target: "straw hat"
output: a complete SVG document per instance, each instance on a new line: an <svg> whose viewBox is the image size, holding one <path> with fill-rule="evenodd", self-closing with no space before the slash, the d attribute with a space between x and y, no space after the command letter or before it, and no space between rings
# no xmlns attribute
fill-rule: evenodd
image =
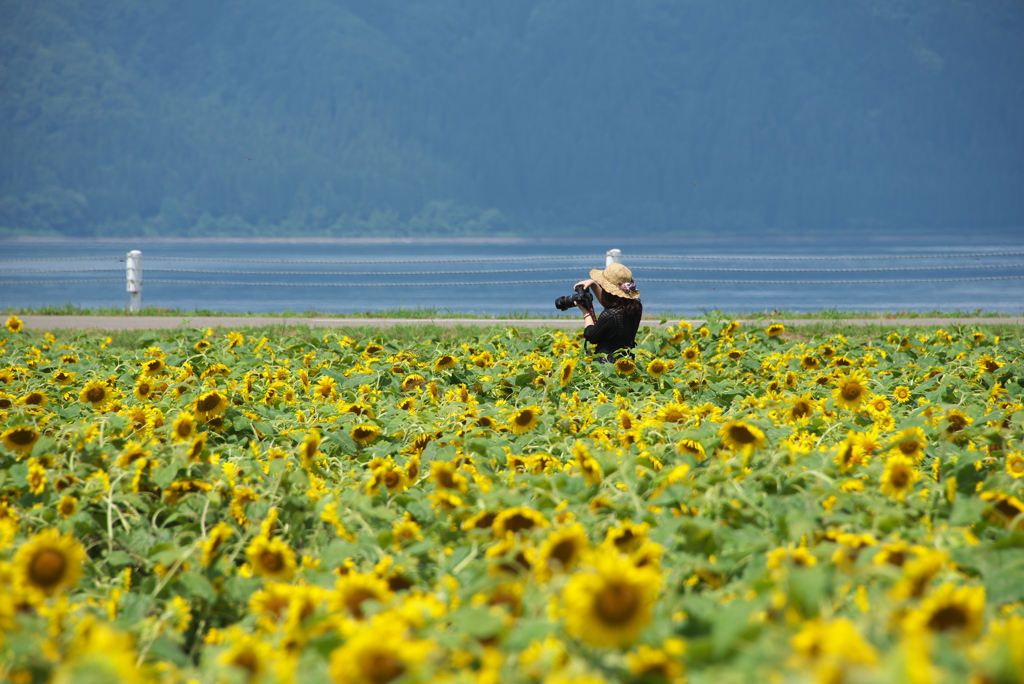
<svg viewBox="0 0 1024 684"><path fill-rule="evenodd" d="M606 293L625 298L632 299L639 298L641 293L636 287L630 269L619 263L612 263L603 270L594 269L590 270L590 277L599 284Z"/></svg>

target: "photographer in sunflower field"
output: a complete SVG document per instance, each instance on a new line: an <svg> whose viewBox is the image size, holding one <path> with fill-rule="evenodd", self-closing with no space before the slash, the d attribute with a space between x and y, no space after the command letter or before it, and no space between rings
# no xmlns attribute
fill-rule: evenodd
<svg viewBox="0 0 1024 684"><path fill-rule="evenodd" d="M604 270L592 269L589 278L576 283L575 289L590 290L604 309L596 321L589 301L575 301L576 305L584 314L584 339L595 346L595 354L601 363L612 362L628 353L636 344L636 334L640 324L643 308L639 298L641 293L636 287L630 269L620 263L611 263Z"/></svg>

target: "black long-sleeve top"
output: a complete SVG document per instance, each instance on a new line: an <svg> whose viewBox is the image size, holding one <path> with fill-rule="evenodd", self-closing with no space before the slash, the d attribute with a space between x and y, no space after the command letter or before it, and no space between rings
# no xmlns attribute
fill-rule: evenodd
<svg viewBox="0 0 1024 684"><path fill-rule="evenodd" d="M619 308L614 307L605 309L594 324L586 327L583 332L585 340L590 343L596 345L594 355L605 355L609 361L613 361L617 358L619 350L635 348L635 339L642 315L642 306L636 306L633 312L627 312Z"/></svg>

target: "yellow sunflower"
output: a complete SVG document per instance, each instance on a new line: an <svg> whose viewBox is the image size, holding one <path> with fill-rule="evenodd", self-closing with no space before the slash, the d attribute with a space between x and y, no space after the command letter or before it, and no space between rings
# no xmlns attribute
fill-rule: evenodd
<svg viewBox="0 0 1024 684"><path fill-rule="evenodd" d="M28 406L33 406L41 408L46 406L48 403L48 397L45 392L39 391L33 391L18 400L20 404Z"/></svg>
<svg viewBox="0 0 1024 684"><path fill-rule="evenodd" d="M890 447L893 453L897 453L911 459L916 463L921 461L925 455L924 449L927 445L927 437L924 431L919 427L906 428L899 433L893 441Z"/></svg>
<svg viewBox="0 0 1024 684"><path fill-rule="evenodd" d="M966 441L966 436L961 432L973 423L973 419L962 411L956 408L952 408L947 411L944 417L945 426L944 431L947 440L954 442Z"/></svg>
<svg viewBox="0 0 1024 684"><path fill-rule="evenodd" d="M81 391L79 397L81 402L88 402L95 408L100 408L112 399L112 393L104 381L99 380L95 380L88 383Z"/></svg>
<svg viewBox="0 0 1024 684"><path fill-rule="evenodd" d="M574 569L591 546L584 526L577 522L567 527L554 530L544 539L540 546L535 568L538 574L545 578L551 577L554 573L567 573Z"/></svg>
<svg viewBox="0 0 1024 684"><path fill-rule="evenodd" d="M987 354L980 357L977 361L977 364L982 373L986 373L993 374L1001 368L1002 368L1004 364Z"/></svg>
<svg viewBox="0 0 1024 684"><path fill-rule="evenodd" d="M183 410L172 423L171 430L171 435L174 442L184 442L192 440L197 435L197 426L194 416L189 412Z"/></svg>
<svg viewBox="0 0 1024 684"><path fill-rule="evenodd" d="M376 493L382 485L388 489L390 493L399 493L408 489L411 483L409 475L405 468L398 466L389 460L385 466L380 467L373 469L373 476L367 488L370 493Z"/></svg>
<svg viewBox="0 0 1024 684"><path fill-rule="evenodd" d="M816 370L820 367L821 363L819 359L811 354L808 354L801 357L800 364L802 369L807 370Z"/></svg>
<svg viewBox="0 0 1024 684"><path fill-rule="evenodd" d="M621 358L615 361L614 365L617 373L621 375L632 375L636 370L636 365L630 358Z"/></svg>
<svg viewBox="0 0 1024 684"><path fill-rule="evenodd" d="M141 363L143 375L151 377L157 375L164 371L166 367L162 358L151 358Z"/></svg>
<svg viewBox="0 0 1024 684"><path fill-rule="evenodd" d="M767 567L771 570L780 570L789 566L806 567L811 567L817 565L817 558L810 553L805 546L796 546L792 543L784 547L779 547L767 553Z"/></svg>
<svg viewBox="0 0 1024 684"><path fill-rule="evenodd" d="M335 684L386 684L400 678L404 681L420 681L416 673L434 649L432 642L411 637L405 622L394 616L378 616L368 625L360 629L347 639L344 644L332 652L328 673Z"/></svg>
<svg viewBox="0 0 1024 684"><path fill-rule="evenodd" d="M298 446L298 455L301 462L305 468L310 468L319 454L318 450L321 442L321 436L316 429L304 436L302 443Z"/></svg>
<svg viewBox="0 0 1024 684"><path fill-rule="evenodd" d="M201 563L203 567L209 567L213 562L224 543L234 534L233 529L226 523L222 521L216 524L209 532L207 539L203 541Z"/></svg>
<svg viewBox="0 0 1024 684"><path fill-rule="evenodd" d="M723 443L726 447L735 451L750 452L762 448L766 445L766 439L764 434L758 427L743 421L728 421L718 430Z"/></svg>
<svg viewBox="0 0 1024 684"><path fill-rule="evenodd" d="M492 525L492 532L496 538L500 539L505 537L507 533L517 533L548 526L547 520L543 514L536 510L524 507L513 507L502 511L495 516Z"/></svg>
<svg viewBox="0 0 1024 684"><path fill-rule="evenodd" d="M653 607L661 584L660 572L649 566L638 568L627 558L615 553L597 555L594 565L572 575L563 593L567 632L594 646L614 648L629 645L636 640L640 632L651 620Z"/></svg>
<svg viewBox="0 0 1024 684"><path fill-rule="evenodd" d="M70 495L66 495L58 502L58 513L64 518L68 518L75 514L78 510L78 499Z"/></svg>
<svg viewBox="0 0 1024 684"><path fill-rule="evenodd" d="M706 456L706 451L702 444L696 440L689 438L684 438L675 444L676 451L681 454L691 454L698 460L703 460Z"/></svg>
<svg viewBox="0 0 1024 684"><path fill-rule="evenodd" d="M835 381L836 387L833 391L832 395L839 407L851 410L856 410L868 399L869 393L866 376L857 370L839 374Z"/></svg>
<svg viewBox="0 0 1024 684"><path fill-rule="evenodd" d="M244 681L253 684L262 681L264 675L270 666L274 653L274 648L270 644L254 634L247 633L237 626L232 626L227 632L226 641L229 647L218 656L218 664L234 669L242 675L236 681Z"/></svg>
<svg viewBox="0 0 1024 684"><path fill-rule="evenodd" d="M359 446L363 447L367 446L376 440L381 435L381 428L375 425L367 423L362 423L357 425L350 430L350 436Z"/></svg>
<svg viewBox="0 0 1024 684"><path fill-rule="evenodd" d="M951 583L946 583L922 601L920 607L907 615L904 622L904 628L911 633L920 633L925 632L975 638L981 633L984 625L985 593L984 587L955 586Z"/></svg>
<svg viewBox="0 0 1024 684"><path fill-rule="evenodd" d="M777 337L783 334L787 330L783 324L776 323L772 323L766 330L766 334L770 337Z"/></svg>
<svg viewBox="0 0 1024 684"><path fill-rule="evenodd" d="M569 383L571 379L577 364L577 358L571 358L565 360L561 365L559 369L559 386L564 387Z"/></svg>
<svg viewBox="0 0 1024 684"><path fill-rule="evenodd" d="M84 547L71 534L60 535L56 528L49 528L33 536L20 546L14 557L15 574L22 586L49 597L76 584L82 576L82 566L85 556Z"/></svg>
<svg viewBox="0 0 1024 684"><path fill-rule="evenodd" d="M792 399L784 414L787 422L792 424L808 420L816 411L816 403L810 394L804 394Z"/></svg>
<svg viewBox="0 0 1024 684"><path fill-rule="evenodd" d="M624 659L627 666L638 682L657 682L667 684L682 684L686 681L685 670L680 658L685 649L683 642L672 638L669 642L679 642L672 644L666 642L666 649L653 648L641 644L636 650L626 654Z"/></svg>
<svg viewBox="0 0 1024 684"><path fill-rule="evenodd" d="M1015 450L1008 453L1006 457L1006 470L1009 475L1016 479L1024 476L1024 453L1018 450Z"/></svg>
<svg viewBox="0 0 1024 684"><path fill-rule="evenodd" d="M914 461L910 458L901 454L895 454L887 458L881 480L881 492L897 500L903 500L909 492L913 490L914 483L920 479L921 475L914 466Z"/></svg>
<svg viewBox="0 0 1024 684"><path fill-rule="evenodd" d="M654 378L658 379L671 369L671 362L658 358L654 358L647 366L647 372Z"/></svg>
<svg viewBox="0 0 1024 684"><path fill-rule="evenodd" d="M536 428L538 424L540 412L539 406L535 405L522 408L513 414L510 421L509 428L514 434L522 434Z"/></svg>
<svg viewBox="0 0 1024 684"><path fill-rule="evenodd" d="M689 406L676 402L668 402L657 411L656 416L659 421L669 423L683 423L691 417L692 411Z"/></svg>
<svg viewBox="0 0 1024 684"><path fill-rule="evenodd" d="M198 420L208 421L224 412L229 403L227 397L217 390L211 390L204 393L197 398L194 403L194 414Z"/></svg>
<svg viewBox="0 0 1024 684"><path fill-rule="evenodd" d="M350 572L339 579L336 584L335 590L330 600L331 608L337 611L343 611L355 618L360 619L364 618L363 603L369 600L385 605L391 601L394 595L389 586L387 581L375 574L367 573Z"/></svg>
<svg viewBox="0 0 1024 684"><path fill-rule="evenodd" d="M902 404L908 402L911 397L911 390L905 386L901 385L893 388L893 399L897 402Z"/></svg>
<svg viewBox="0 0 1024 684"><path fill-rule="evenodd" d="M260 535L253 539L246 550L246 555L255 575L287 581L293 577L296 569L296 561L294 553L290 547L279 538Z"/></svg>
<svg viewBox="0 0 1024 684"><path fill-rule="evenodd" d="M7 430L0 434L0 438L8 449L24 454L29 454L41 435L34 428L27 426L19 426Z"/></svg>
<svg viewBox="0 0 1024 684"><path fill-rule="evenodd" d="M445 354L438 358L434 365L434 370L437 371L447 370L456 367L458 363L457 359L453 356L449 354Z"/></svg>
<svg viewBox="0 0 1024 684"><path fill-rule="evenodd" d="M329 376L322 376L317 382L317 384L312 388L311 393L316 401L335 400L337 393L336 387L337 381L333 378Z"/></svg>
<svg viewBox="0 0 1024 684"><path fill-rule="evenodd" d="M5 325L8 330L13 333L18 333L22 332L24 326L23 322L14 315L10 315L6 321Z"/></svg>
<svg viewBox="0 0 1024 684"><path fill-rule="evenodd" d="M408 392L420 387L423 387L426 383L425 378L421 375L413 373L406 376L401 383L401 388L403 392Z"/></svg>

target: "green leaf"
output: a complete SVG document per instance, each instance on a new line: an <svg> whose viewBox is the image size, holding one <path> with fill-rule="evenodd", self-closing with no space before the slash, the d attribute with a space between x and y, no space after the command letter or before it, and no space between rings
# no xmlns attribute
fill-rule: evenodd
<svg viewBox="0 0 1024 684"><path fill-rule="evenodd" d="M193 596L198 597L209 603L216 601L216 593L212 585L206 577L194 571L182 573L179 577L179 581L184 588Z"/></svg>
<svg viewBox="0 0 1024 684"><path fill-rule="evenodd" d="M126 566L132 564L132 559L130 555L123 551L113 551L107 555L105 559L108 564L115 568Z"/></svg>

